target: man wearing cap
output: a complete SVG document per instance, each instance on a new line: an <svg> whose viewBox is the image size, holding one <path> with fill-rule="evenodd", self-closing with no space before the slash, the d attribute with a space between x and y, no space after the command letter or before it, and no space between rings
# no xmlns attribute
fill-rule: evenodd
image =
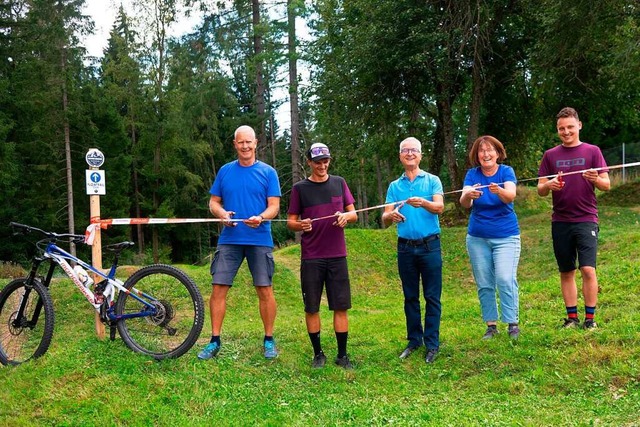
<svg viewBox="0 0 640 427"><path fill-rule="evenodd" d="M234 133L234 145L238 159L222 166L219 171L210 190L211 195L209 205L210 211L214 216L223 220L223 227L211 266L212 281L213 287L209 302L211 315L212 335L211 340L197 356L202 360L207 360L217 356L221 348L220 334L226 311L226 297L241 264L246 257L253 280L253 284L259 299L259 310L264 329L263 349L265 358L270 359L277 357L278 353L273 336L274 323L276 315L276 304L272 287L272 281L275 265L273 258L273 242L269 220L278 216L281 195L278 177L274 168L256 159L257 140L253 129L248 126L240 126Z"/></svg>
<svg viewBox="0 0 640 427"><path fill-rule="evenodd" d="M301 285L307 329L314 352L312 367L321 368L326 364L326 357L323 352L320 339L320 320L319 309L322 292L325 285L329 308L333 313L334 328L338 348L335 364L346 369L354 369L347 354L348 323L347 310L351 308L351 299L344 228L350 222L355 222L357 218L354 206L355 201L344 179L328 173L331 157L329 149L324 143L314 143L307 152L307 163L311 170L311 176L294 184L291 194L287 225L291 231L302 232L301 243Z"/></svg>
<svg viewBox="0 0 640 427"><path fill-rule="evenodd" d="M439 333L441 313L442 269L439 216L444 210L442 183L439 178L420 169L420 162L422 158L421 144L418 139L409 136L400 143L399 158L405 170L403 174L389 185L385 203L394 205L386 206L382 217L383 223L387 227L393 223L397 225L398 238L397 247L398 254L397 258L398 268L403 290L408 344L400 355L401 360L408 357L423 344L426 348L425 362L429 364L434 361L439 351ZM422 291L425 301L424 328L422 324L420 296L421 290L420 283L422 277Z"/></svg>

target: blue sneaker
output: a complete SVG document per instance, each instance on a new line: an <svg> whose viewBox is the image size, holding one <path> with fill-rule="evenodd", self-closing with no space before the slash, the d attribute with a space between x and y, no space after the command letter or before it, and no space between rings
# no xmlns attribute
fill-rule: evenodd
<svg viewBox="0 0 640 427"><path fill-rule="evenodd" d="M276 345L275 340L267 340L269 341L264 341L264 357L267 359L273 359L277 357L278 356L278 352L276 348Z"/></svg>
<svg viewBox="0 0 640 427"><path fill-rule="evenodd" d="M197 355L198 359L203 360L208 360L212 358L217 356L220 350L221 346L220 344L216 342L217 343L208 343Z"/></svg>

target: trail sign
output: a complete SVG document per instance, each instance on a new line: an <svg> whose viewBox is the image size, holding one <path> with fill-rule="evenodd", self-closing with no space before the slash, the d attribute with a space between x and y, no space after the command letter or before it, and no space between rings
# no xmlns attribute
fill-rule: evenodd
<svg viewBox="0 0 640 427"><path fill-rule="evenodd" d="M86 154L85 159L89 167L98 168L102 166L104 162L105 158L104 154L96 148L90 148Z"/></svg>
<svg viewBox="0 0 640 427"><path fill-rule="evenodd" d="M86 195L105 195L106 193L105 170L90 169L86 171Z"/></svg>

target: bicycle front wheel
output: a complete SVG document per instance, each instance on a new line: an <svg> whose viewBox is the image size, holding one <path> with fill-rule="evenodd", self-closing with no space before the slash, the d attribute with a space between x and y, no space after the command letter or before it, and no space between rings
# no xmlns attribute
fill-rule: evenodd
<svg viewBox="0 0 640 427"><path fill-rule="evenodd" d="M127 346L134 351L149 355L156 359L175 358L185 353L194 345L202 330L204 319L204 308L201 294L193 280L180 270L172 266L159 264L145 267L134 273L124 284L129 293L119 292L115 310L117 316L130 316L138 314L143 316L123 318L117 321L117 327L120 335ZM130 295L134 294L155 308L153 315L141 315L149 311L149 307Z"/></svg>
<svg viewBox="0 0 640 427"><path fill-rule="evenodd" d="M52 300L47 288L35 279L32 286L27 286L27 278L20 278L10 282L0 292L0 364L18 365L32 358L36 358L44 354L50 345L53 334L54 322L54 310Z"/></svg>

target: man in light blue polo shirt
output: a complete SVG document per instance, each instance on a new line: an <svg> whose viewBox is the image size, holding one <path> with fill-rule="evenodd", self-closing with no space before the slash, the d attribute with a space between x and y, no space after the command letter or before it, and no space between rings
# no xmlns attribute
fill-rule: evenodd
<svg viewBox="0 0 640 427"><path fill-rule="evenodd" d="M398 268L403 290L408 344L399 357L405 359L424 344L426 348L425 362L429 364L434 361L439 351L439 332L441 315L442 263L440 240L439 214L444 211L443 188L439 178L420 169L420 162L422 158L421 143L417 138L409 137L400 143L399 158L406 171L389 185L385 203L398 203L386 207L382 217L383 222L386 227L397 223L398 241ZM420 295L421 291L420 282L421 277L425 303L424 328L422 322Z"/></svg>

